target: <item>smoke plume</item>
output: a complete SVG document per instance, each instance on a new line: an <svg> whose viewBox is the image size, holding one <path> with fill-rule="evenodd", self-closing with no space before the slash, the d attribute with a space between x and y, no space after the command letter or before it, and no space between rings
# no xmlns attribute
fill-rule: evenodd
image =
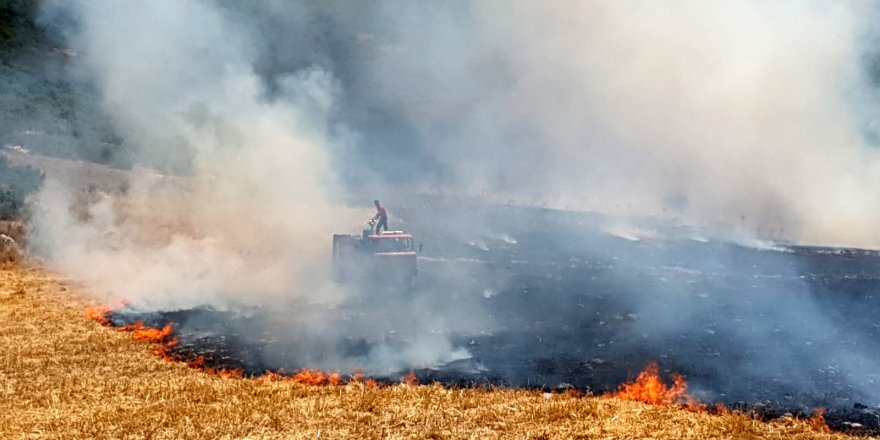
<svg viewBox="0 0 880 440"><path fill-rule="evenodd" d="M403 347L378 344L371 359L356 359L383 371L442 363L467 356L444 336L444 329L477 327L481 310L462 315L430 301L337 329L329 311L353 296L326 279L330 234L354 229L369 211L347 207L349 198L369 201L381 194L439 192L605 213L613 219L605 230L626 238L663 237L649 228L630 234L628 222L648 216L670 218L698 227L699 234L739 241L756 237L862 247L880 247L878 196L880 152L876 147L876 89L870 46L875 6L866 2L642 2L625 0L582 2L495 1L422 3L389 0L364 4L332 1L247 2L106 1L46 2L43 13L44 25L58 30L79 55L77 74L93 82L131 157L176 175L138 174L123 199L100 197L72 215L68 207L77 198L61 185L49 185L42 195L36 228L42 247L59 267L145 309L277 303L298 311L293 327L308 339L291 341L291 350L310 354L316 366L339 366L338 353L320 354L354 330L382 340L381 322L404 326L416 336ZM646 328L660 336L673 332L704 310L675 296L679 291L645 284L629 288L641 314L657 312L664 318ZM479 235L507 236L473 212L462 225L451 217L423 221L423 229L449 230L450 241L472 241ZM769 299L741 310L771 313L783 304ZM820 316L819 309L790 310L790 322ZM485 294L487 299L505 288L498 279ZM782 330L792 334L807 330L793 323ZM615 249L598 248L595 253L611 258ZM666 258L701 264L678 254ZM817 317L818 329L833 328Z"/></svg>
<svg viewBox="0 0 880 440"><path fill-rule="evenodd" d="M356 232L370 211L346 208L329 156L335 144L346 142L333 132L344 131L331 117L342 86L333 73L312 64L274 79L271 90L255 70L259 49L252 29L241 25L230 12L210 2L141 2L123 4L108 2L49 3L44 12L49 23L61 16L70 21L62 30L79 56L76 73L90 79L100 92L104 106L133 156L164 169L185 171L182 175L168 176L151 171L132 172L122 195L104 191L77 193L75 181L49 183L39 198L35 222L36 245L54 265L105 293L107 302L125 301L129 308L143 312L207 307L223 310L272 309L274 323L252 322L251 334L264 325L286 338L295 363L328 368L361 368L371 372L430 366L442 359L464 355L441 336L419 336L424 323L405 322L414 338L391 357L388 346L379 345L369 354L343 364L338 342L358 323L340 321L331 311L347 300L351 294L329 280L329 243L333 232Z"/></svg>
<svg viewBox="0 0 880 440"><path fill-rule="evenodd" d="M878 149L871 144L877 94L867 75L865 60L875 8L864 2L723 2L710 5L675 2L536 2L478 2L468 6L405 5L392 21L395 32L368 71L384 97L404 109L426 151L448 169L459 189L475 193L484 190L501 191L561 206L627 215L675 215L692 224L728 223L765 236L769 230L784 231L785 238L805 242L860 246L880 245L877 224Z"/></svg>

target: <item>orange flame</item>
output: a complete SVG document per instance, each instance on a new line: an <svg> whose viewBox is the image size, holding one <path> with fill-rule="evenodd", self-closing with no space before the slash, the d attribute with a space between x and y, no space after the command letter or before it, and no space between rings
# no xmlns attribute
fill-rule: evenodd
<svg viewBox="0 0 880 440"><path fill-rule="evenodd" d="M188 361L187 364L190 367L196 369L204 369L206 361L204 357L199 355L196 359Z"/></svg>
<svg viewBox="0 0 880 440"><path fill-rule="evenodd" d="M191 368L197 369L226 378L242 378L246 375L244 369L240 367L230 369L222 368L212 368L207 366L207 361L203 356L199 356L194 359L189 359L168 350L178 345L180 341L173 334L173 324L169 323L162 328L148 327L141 321L137 321L131 324L115 327L120 331L131 332L133 339L158 344L151 352L165 360L184 362ZM309 385L325 385L336 386L341 385L345 382L338 372L326 372L310 369L304 369L291 376L282 369L277 372L267 371L256 379L263 381L275 381L284 380ZM109 317L115 308L105 305L87 309L85 313L87 319L95 321L104 326L111 327L115 326ZM414 372L410 372L400 382L410 385L419 385ZM358 370L354 374L349 381L357 383L363 381L364 373ZM375 387L379 384L374 379L368 379L363 384L368 387ZM120 307L127 305L121 301Z"/></svg>
<svg viewBox="0 0 880 440"><path fill-rule="evenodd" d="M303 369L298 372L293 376L292 381L303 384L310 385L323 385L325 382L326 376L323 372L319 370Z"/></svg>
<svg viewBox="0 0 880 440"><path fill-rule="evenodd" d="M823 432L830 432L831 430L827 424L824 416L825 412L824 408L816 408L814 411L812 416L808 419L807 418L807 423L814 429Z"/></svg>
<svg viewBox="0 0 880 440"><path fill-rule="evenodd" d="M223 378L236 379L240 379L244 377L244 370L240 367L235 367L237 368L229 369L223 368L219 369L215 369L211 368L207 369L206 372L217 375Z"/></svg>
<svg viewBox="0 0 880 440"><path fill-rule="evenodd" d="M154 343L161 343L170 337L173 332L173 325L170 323L161 329L150 327L145 327L143 321L136 321L135 323L120 327L120 331L131 331L133 339ZM177 339L170 340L176 345L177 343Z"/></svg>
<svg viewBox="0 0 880 440"><path fill-rule="evenodd" d="M177 361L178 359L168 351L170 344L166 344L164 345L160 345L153 349L153 354L161 358L166 361Z"/></svg>
<svg viewBox="0 0 880 440"><path fill-rule="evenodd" d="M304 369L299 371L293 375L287 375L285 371L282 369L277 372L266 370L264 374L260 375L256 380L265 381L289 381L302 384L319 386L324 385L336 386L344 383L341 375L337 372L330 373L311 369Z"/></svg>
<svg viewBox="0 0 880 440"><path fill-rule="evenodd" d="M411 386L415 386L419 385L419 381L414 371L411 371L408 373L400 379L400 383L403 384Z"/></svg>
<svg viewBox="0 0 880 440"><path fill-rule="evenodd" d="M351 377L351 382L358 383L362 381L364 377L364 373L360 370L356 370L354 374Z"/></svg>
<svg viewBox="0 0 880 440"><path fill-rule="evenodd" d="M638 401L651 404L662 405L668 405L678 403L687 405L690 409L697 409L702 406L698 400L687 394L687 384L683 376L676 374L672 374L673 384L669 387L661 380L657 363L652 361L648 363L644 370L640 372L635 381L621 385L618 391L609 396L625 400Z"/></svg>
<svg viewBox="0 0 880 440"><path fill-rule="evenodd" d="M103 326L108 327L114 326L110 320L109 316L112 311L109 306L99 306L97 307L93 307L87 308L85 313L86 319L98 322Z"/></svg>

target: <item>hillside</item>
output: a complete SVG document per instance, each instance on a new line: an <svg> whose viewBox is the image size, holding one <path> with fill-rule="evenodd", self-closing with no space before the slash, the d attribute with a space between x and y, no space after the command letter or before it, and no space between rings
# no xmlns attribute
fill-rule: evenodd
<svg viewBox="0 0 880 440"><path fill-rule="evenodd" d="M52 156L85 160L125 167L130 166L130 159L120 153L122 142L114 131L100 107L100 96L88 82L77 82L71 72L77 68L77 53L61 44L60 39L39 25L39 0L9 0L0 5L0 145L17 145Z"/></svg>

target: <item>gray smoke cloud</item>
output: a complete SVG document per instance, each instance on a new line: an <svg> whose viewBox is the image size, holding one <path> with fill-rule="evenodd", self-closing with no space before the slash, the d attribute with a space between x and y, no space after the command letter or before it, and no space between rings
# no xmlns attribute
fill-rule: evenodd
<svg viewBox="0 0 880 440"><path fill-rule="evenodd" d="M331 2L284 8L274 5L248 12L272 14L277 27L299 29L322 55L289 52L292 45L276 42L269 66L283 66L291 60L315 60L346 76L346 119L366 133L363 147L374 169L386 177L401 178L395 166L403 161L408 171L402 178L425 184L440 182L469 193L501 192L566 207L612 212L658 215L667 210L694 224L738 223L744 218L750 231L784 230L787 239L826 244L876 246L878 238L873 228L878 155L870 134L876 110L876 93L865 71L865 54L876 9L869 2L723 2L709 6L677 2L646 5L636 2L480 3L411 4L391 1L363 7Z"/></svg>
<svg viewBox="0 0 880 440"><path fill-rule="evenodd" d="M443 188L469 194L500 194L522 201L626 215L672 215L694 225L724 223L746 228L750 234L768 235L768 231L799 242L876 247L880 239L875 231L878 149L872 144L877 97L866 66L876 8L869 2L724 2L709 6L675 2L646 5L635 2L558 2L554 4L491 2L427 4L387 1L358 6L343 2L266 2L253 3L223 2L198 3L187 8L204 8L235 24L207 40L212 25L197 33L186 19L164 36L152 35L142 47L132 46L147 59L168 40L195 37L164 56L164 65L140 66L136 63L112 66L125 80L149 82L166 91L182 85L193 92L208 87L200 78L232 65L245 66L268 100L289 95L291 78L310 70L324 72L335 86L333 105L322 109L324 134L334 140L325 151L345 187L381 190L390 183L428 191ZM124 93L156 109L119 124L161 163L183 162L193 146L166 133L167 107L181 105L172 92L169 98L126 84L107 82L108 89L131 88ZM100 41L99 30L86 23L82 37ZM178 72L194 57L204 59L199 68ZM188 117L201 117L193 106Z"/></svg>
<svg viewBox="0 0 880 440"><path fill-rule="evenodd" d="M193 286L175 277L163 283L161 274L182 273L199 277L204 290L218 293L226 289L282 292L301 275L297 272L323 248L317 241L304 239L333 229L339 213L333 208L335 177L328 164L323 116L332 103L335 81L330 73L315 69L295 72L283 80L284 94L274 101L263 100L261 83L250 67L252 62L247 33L227 24L229 19L216 9L201 3L177 4L172 2L128 5L86 2L74 7L79 26L70 41L82 54L82 67L101 88L103 104L127 139L140 150L158 152L169 161L192 161L193 176L185 180L188 192L183 200L174 200L175 191L153 190L154 182L142 178L131 183L134 204L143 214L178 215L193 223L198 232L195 240L175 235L155 239L170 241L154 255L134 255L126 263L129 236L119 229L130 225L127 219L114 218L114 210L100 203L90 208L91 221L81 226L94 229L86 240L48 239L53 243L61 243L59 260L88 267L95 263L74 256L95 251L101 235L120 233L113 252L102 255L127 266L126 275L112 274L130 292L145 279L146 287L134 296L177 295L174 286ZM69 233L74 224L46 229L46 233ZM63 214L46 217L46 221L65 221ZM253 264L242 261L241 252L250 253ZM160 266L154 274L146 260ZM111 268L120 266L107 261L100 265ZM243 270L254 271L246 280L242 276ZM198 26L193 26L192 17L198 17ZM77 243L90 248L76 249Z"/></svg>
<svg viewBox="0 0 880 440"><path fill-rule="evenodd" d="M630 239L657 238L663 231L637 225L633 218L658 215L701 227L699 234L755 244L755 235L801 242L880 247L876 188L880 181L880 152L875 145L876 90L865 61L877 7L870 2L641 2L624 0L585 2L488 1L443 3L302 1L202 2L49 2L44 11L46 26L60 26L79 56L82 75L94 81L130 153L165 169L188 170L188 177L151 176L133 181L124 215L110 199L93 204L81 219L68 216L65 188L48 186L36 228L56 265L149 309L291 298L320 307L300 330L312 336L306 342L291 340L291 349L314 354L337 344L349 328L335 329L325 312L349 299L351 294L326 281L327 242L331 233L350 230L370 213L345 207L346 197L403 192L445 192L610 214L606 233ZM442 363L467 356L444 336L442 328L479 328L480 311L460 317L418 303L399 315L379 318L426 336L404 347L381 346L359 365L384 371ZM659 335L671 335L706 311L676 288L635 284L627 291L642 316L657 314L660 318L638 324ZM782 333L833 332L815 306L787 311ZM507 234L472 217L465 228L447 228L452 239L479 245L480 237ZM743 312L771 314L788 302L772 300L804 292L776 292L760 303L737 304ZM142 234L152 225L187 225L191 234ZM759 325L740 335L745 344L776 329ZM317 367L350 362L332 354L313 356ZM381 324L357 329L381 339ZM783 352L774 362L779 366L797 357ZM700 266L685 255L665 255ZM614 249L597 249L597 254L614 255ZM748 262L724 261L731 268ZM830 359L842 353L829 347Z"/></svg>
<svg viewBox="0 0 880 440"><path fill-rule="evenodd" d="M100 92L103 106L133 154L166 169L188 170L183 176L166 176L152 171L130 172L124 195L97 192L84 199L75 191L77 181L50 182L40 195L34 220L36 243L56 267L89 283L111 303L124 299L132 309L144 312L208 306L220 310L272 309L273 323L254 322L252 331L269 324L298 362L313 367L363 369L367 372L393 372L408 368L425 367L468 356L444 337L431 332L444 317L402 321L412 310L400 307L399 315L367 317L364 324L332 312L352 298L353 292L329 280L330 240L334 232L356 231L371 211L348 208L329 155L346 144L346 130L331 119L343 86L333 73L316 65L307 65L273 78L271 89L255 69L260 52L254 29L237 21L238 16L212 2L140 2L125 4L109 2L47 3L44 13L48 24L62 16L74 24L60 29L79 56L76 74L89 78ZM347 360L338 343L358 326L381 320L394 322L411 337L392 347L377 343L370 352Z"/></svg>
<svg viewBox="0 0 880 440"><path fill-rule="evenodd" d="M863 55L873 5L862 2L723 2L710 5L675 3L608 2L505 3L479 2L462 8L465 14L456 14L453 7L405 6L395 44L380 53L372 76L412 118L417 133L433 156L448 167L463 190L495 189L598 211L613 212L615 206L629 206L637 214L658 214L678 197L681 218L693 224L738 223L744 217L750 230L785 229L787 237L798 241L876 247L876 195L878 150L866 141L865 131L876 110L875 93L864 76Z"/></svg>

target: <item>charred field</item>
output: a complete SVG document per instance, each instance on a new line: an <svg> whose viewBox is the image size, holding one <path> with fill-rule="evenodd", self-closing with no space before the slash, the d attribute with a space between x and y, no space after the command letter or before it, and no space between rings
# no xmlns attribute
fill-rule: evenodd
<svg viewBox="0 0 880 440"><path fill-rule="evenodd" d="M210 368L241 368L246 375L314 368L351 374L361 369L379 381L394 382L412 370L422 383L438 382L453 387L506 387L549 390L577 389L597 394L613 391L655 360L665 376L676 372L687 378L690 394L706 404L720 403L770 419L789 413L805 416L822 407L832 429L864 434L880 434L880 379L875 367L880 359L878 312L880 308L880 254L871 250L813 247L754 240L709 240L700 230L655 220L625 225L643 236L629 235L600 215L442 199L413 198L397 202L397 227L413 232L424 247L419 259L419 280L413 292L386 286L355 289L350 299L330 309L298 304L218 309L211 307L145 312L123 307L110 316L116 326L143 320L149 327L173 324L179 344L169 349L176 357L191 360L201 357ZM440 338L455 355L418 363L374 363L377 353L433 344ZM329 337L298 318L303 312L338 332ZM450 211L462 213L449 221L436 221Z"/></svg>
<svg viewBox="0 0 880 440"><path fill-rule="evenodd" d="M8 0L0 8L0 166L0 209L0 221L13 221L0 243L0 438L843 438L851 435L880 436L880 272L879 187L880 7L872 2L730 2L713 6L635 2L370 2L147 2ZM375 206L376 220L404 233L384 236L361 228Z"/></svg>

